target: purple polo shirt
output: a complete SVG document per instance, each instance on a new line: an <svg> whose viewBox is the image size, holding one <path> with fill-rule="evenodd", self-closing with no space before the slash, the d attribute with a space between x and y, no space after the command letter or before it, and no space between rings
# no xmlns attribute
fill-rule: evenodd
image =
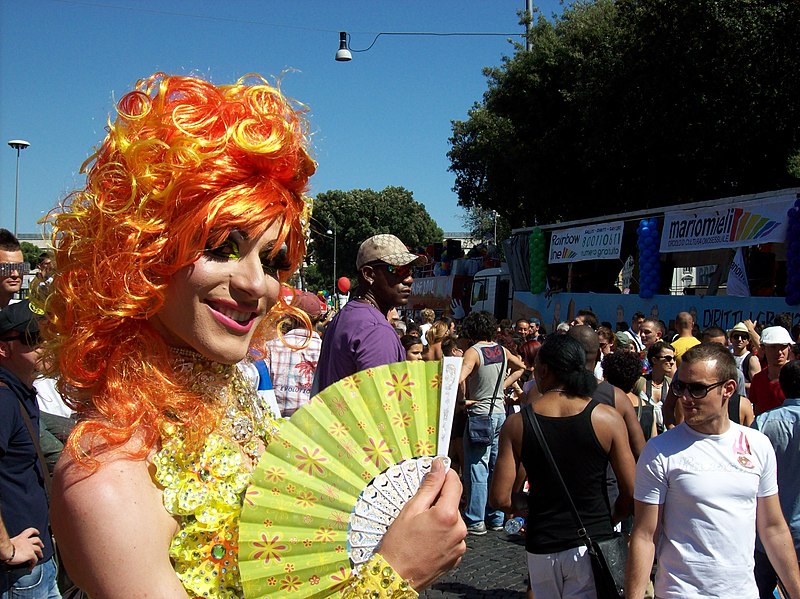
<svg viewBox="0 0 800 599"><path fill-rule="evenodd" d="M368 368L405 360L405 351L397 334L384 315L370 304L350 300L334 317L324 333L314 384L314 391L318 392L341 379Z"/></svg>

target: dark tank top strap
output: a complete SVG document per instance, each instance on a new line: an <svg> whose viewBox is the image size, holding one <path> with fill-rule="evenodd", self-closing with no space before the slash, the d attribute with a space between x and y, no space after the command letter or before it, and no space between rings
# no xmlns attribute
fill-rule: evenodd
<svg viewBox="0 0 800 599"><path fill-rule="evenodd" d="M733 423L741 424L740 419L740 411L741 397L738 392L734 391L728 402L728 412L729 418Z"/></svg>

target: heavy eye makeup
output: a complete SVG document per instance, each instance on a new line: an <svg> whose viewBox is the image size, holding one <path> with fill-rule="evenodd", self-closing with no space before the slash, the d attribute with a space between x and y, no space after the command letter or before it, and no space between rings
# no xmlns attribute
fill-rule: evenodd
<svg viewBox="0 0 800 599"><path fill-rule="evenodd" d="M284 273L290 270L292 266L288 257L288 247L284 242L275 254L274 247L266 247L259 255L264 273L277 279L281 273Z"/></svg>
<svg viewBox="0 0 800 599"><path fill-rule="evenodd" d="M244 233L235 230L231 232L222 244L207 247L204 251L204 255L210 260L221 261L240 260L248 250L248 237ZM292 266L288 256L288 246L282 243L276 253L274 243L268 243L258 254L264 273L277 279L281 273L291 270Z"/></svg>
<svg viewBox="0 0 800 599"><path fill-rule="evenodd" d="M239 231L232 231L222 243L216 246L207 246L203 253L209 259L221 261L236 260L241 257L241 252L240 247L246 238Z"/></svg>

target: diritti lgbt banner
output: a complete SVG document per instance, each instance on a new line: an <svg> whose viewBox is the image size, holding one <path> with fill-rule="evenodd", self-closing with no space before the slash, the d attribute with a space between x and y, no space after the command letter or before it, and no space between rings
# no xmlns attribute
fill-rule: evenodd
<svg viewBox="0 0 800 599"><path fill-rule="evenodd" d="M781 242L785 241L787 212L796 199L794 193L789 193L768 200L716 208L670 212L665 215L661 238L660 253L670 252L704 250L741 247L772 242Z"/></svg>

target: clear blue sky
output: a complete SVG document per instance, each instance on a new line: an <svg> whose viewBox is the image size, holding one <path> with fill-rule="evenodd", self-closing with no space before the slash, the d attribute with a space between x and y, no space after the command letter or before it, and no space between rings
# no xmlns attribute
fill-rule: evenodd
<svg viewBox="0 0 800 599"><path fill-rule="evenodd" d="M334 62L340 29L351 33L351 48L366 48L380 31L492 32L521 33L517 11L525 8L524 0L329 1L205 0L0 0L0 226L13 230L16 153L5 142L21 137L32 144L20 157L19 233L38 233L37 220L83 181L78 168L103 137L105 124L116 100L138 79L159 70L174 74L199 74L221 85L249 72L282 77L282 91L310 107L314 157L320 165L311 182L311 195L332 189L406 187L445 231L463 230L463 211L458 207L447 155L451 120L462 119L487 88L482 67L501 65L502 57L514 53L508 37L381 37L370 51L356 54L350 63ZM548 17L561 8L558 0L540 0L533 3Z"/></svg>

